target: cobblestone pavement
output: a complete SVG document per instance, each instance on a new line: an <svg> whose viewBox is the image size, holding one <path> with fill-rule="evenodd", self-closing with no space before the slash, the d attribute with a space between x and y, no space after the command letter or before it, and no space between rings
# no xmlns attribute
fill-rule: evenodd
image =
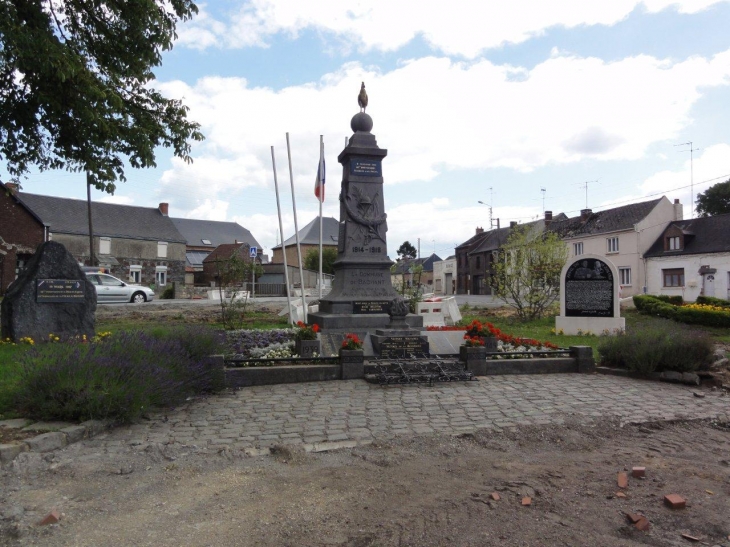
<svg viewBox="0 0 730 547"><path fill-rule="evenodd" d="M192 401L189 405L139 424L119 428L86 442L109 447L155 443L178 443L211 449L227 447L254 453L275 444L304 444L306 449L316 450L334 446L351 446L400 434L440 432L453 433L471 432L478 428L503 428L526 424L561 424L568 415L595 419L604 416L616 416L626 423L675 419L720 418L730 421L730 397L717 390L702 390L685 386L599 375L557 374L486 377L474 382L382 387L357 380L252 387Z"/></svg>

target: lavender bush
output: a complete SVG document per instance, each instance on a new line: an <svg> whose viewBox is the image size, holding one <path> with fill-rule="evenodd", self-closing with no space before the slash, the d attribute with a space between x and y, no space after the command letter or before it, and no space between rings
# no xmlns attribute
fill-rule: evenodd
<svg viewBox="0 0 730 547"><path fill-rule="evenodd" d="M134 421L150 408L174 405L194 393L214 391L223 388L223 371L214 367L210 354L222 352L216 334L198 329L174 329L162 335L152 335L141 332L120 333L95 344L55 344L35 347L19 357L22 367L20 384L15 407L27 417L45 420L113 419L122 422Z"/></svg>

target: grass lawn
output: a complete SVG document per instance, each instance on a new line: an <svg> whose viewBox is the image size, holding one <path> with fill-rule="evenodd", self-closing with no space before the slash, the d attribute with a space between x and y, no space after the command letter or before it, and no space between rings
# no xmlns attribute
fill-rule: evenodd
<svg viewBox="0 0 730 547"><path fill-rule="evenodd" d="M30 346L16 346L4 344L0 346L0 419L7 419L19 417L12 409L12 400L14 391L20 379L20 366L17 362L17 357L23 352L27 350Z"/></svg>

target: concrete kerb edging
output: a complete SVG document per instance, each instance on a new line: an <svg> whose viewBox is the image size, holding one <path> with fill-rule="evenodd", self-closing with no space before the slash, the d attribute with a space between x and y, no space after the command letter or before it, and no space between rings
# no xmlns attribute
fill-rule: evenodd
<svg viewBox="0 0 730 547"><path fill-rule="evenodd" d="M93 420L89 420L77 425L73 425L54 431L44 433L17 443L0 445L0 465L10 464L19 454L26 452L34 452L43 453L60 449L79 441L90 438L112 427L112 422Z"/></svg>

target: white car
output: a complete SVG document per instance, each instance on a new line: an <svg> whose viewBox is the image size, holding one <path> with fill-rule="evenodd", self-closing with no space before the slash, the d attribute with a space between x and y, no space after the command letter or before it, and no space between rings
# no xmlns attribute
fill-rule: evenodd
<svg viewBox="0 0 730 547"><path fill-rule="evenodd" d="M102 273L86 273L88 279L93 285L96 291L98 303L142 303L153 300L155 296L154 291L148 287L126 283L113 276Z"/></svg>

